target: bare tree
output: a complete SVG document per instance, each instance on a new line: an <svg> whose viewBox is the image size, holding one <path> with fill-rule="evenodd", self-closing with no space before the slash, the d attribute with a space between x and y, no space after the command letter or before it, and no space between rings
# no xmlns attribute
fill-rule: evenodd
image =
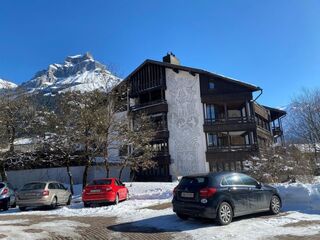
<svg viewBox="0 0 320 240"><path fill-rule="evenodd" d="M119 179L121 179L123 171L125 167L129 167L134 178L135 172L146 170L155 167L157 163L152 159L155 155L156 151L152 146L152 141L156 133L154 129L155 129L150 117L144 114L135 115L135 119L133 123L130 123L128 119L124 119L121 121L119 123L117 132L119 133L119 143L118 147L121 149L126 148L128 149L127 153L121 156L121 167L119 175Z"/></svg>
<svg viewBox="0 0 320 240"><path fill-rule="evenodd" d="M15 151L15 147L14 143L17 137L27 135L28 131L30 131L30 124L34 115L34 108L27 96L23 95L18 96L17 92L11 91L6 91L0 95L0 160L0 174L3 181L7 181L6 168L6 159L11 157Z"/></svg>
<svg viewBox="0 0 320 240"><path fill-rule="evenodd" d="M314 161L319 165L320 140L320 89L316 89L310 90L304 89L301 94L295 97L289 106L288 111L288 116L286 120L288 130L286 134L287 134L291 141L297 143L307 144L313 149L314 155Z"/></svg>
<svg viewBox="0 0 320 240"><path fill-rule="evenodd" d="M262 181L275 183L276 182L291 181L301 176L308 176L312 175L314 168L313 169L312 159L306 154L300 151L296 146L291 144L284 147L278 147L274 149L268 149L262 153L258 156L253 156L249 160L245 162L246 168L247 171L258 179Z"/></svg>

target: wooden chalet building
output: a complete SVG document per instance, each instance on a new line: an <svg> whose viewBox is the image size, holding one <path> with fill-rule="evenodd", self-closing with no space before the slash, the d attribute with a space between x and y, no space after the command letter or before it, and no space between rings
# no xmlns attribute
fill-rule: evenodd
<svg viewBox="0 0 320 240"><path fill-rule="evenodd" d="M157 162L157 168L137 173L136 181L170 181L178 176L211 171L220 171L224 170L243 171L243 161L247 159L249 155L257 155L262 150L275 143L283 145L283 135L281 119L287 113L277 109L259 105L253 97L253 92L263 92L259 87L199 69L180 65L179 60L171 53L167 53L162 62L151 60L146 60L125 79L128 86L128 115L134 123L136 114L141 111L147 113L155 123L157 134L152 143L158 153L154 160Z"/></svg>

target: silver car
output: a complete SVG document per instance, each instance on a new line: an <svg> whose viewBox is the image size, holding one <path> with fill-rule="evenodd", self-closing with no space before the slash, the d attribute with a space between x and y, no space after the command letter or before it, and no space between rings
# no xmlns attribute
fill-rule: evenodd
<svg viewBox="0 0 320 240"><path fill-rule="evenodd" d="M31 207L33 208L46 206L54 209L59 205L70 205L72 196L69 190L61 183L52 181L46 182L33 182L25 184L18 194L17 199L17 204L22 212L27 209L25 208Z"/></svg>
<svg viewBox="0 0 320 240"><path fill-rule="evenodd" d="M16 195L15 190L11 184L6 182L0 182L0 209L4 210L5 211L9 209L10 207L15 208L16 206Z"/></svg>

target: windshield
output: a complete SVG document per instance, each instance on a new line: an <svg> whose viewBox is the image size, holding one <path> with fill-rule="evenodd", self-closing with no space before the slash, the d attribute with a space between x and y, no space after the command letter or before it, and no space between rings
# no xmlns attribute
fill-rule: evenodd
<svg viewBox="0 0 320 240"><path fill-rule="evenodd" d="M111 180L109 179L99 179L97 180L93 180L89 185L89 186L96 185L109 185L111 184Z"/></svg>
<svg viewBox="0 0 320 240"><path fill-rule="evenodd" d="M22 189L22 191L33 190L40 190L45 188L46 184L47 183L30 183L25 185L24 185Z"/></svg>

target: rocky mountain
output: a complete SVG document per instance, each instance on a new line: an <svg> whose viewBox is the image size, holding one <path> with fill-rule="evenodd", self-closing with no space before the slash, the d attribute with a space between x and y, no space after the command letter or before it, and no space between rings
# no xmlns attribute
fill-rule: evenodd
<svg viewBox="0 0 320 240"><path fill-rule="evenodd" d="M84 92L96 90L108 91L114 84L120 80L118 77L114 76L111 72L106 69L106 66L93 59L92 54L87 53L83 55L70 56L65 59L64 63L60 64L50 64L47 69L37 72L32 79L22 84L19 88L22 88L26 90L30 93L42 93L46 95L54 94L69 91L77 91Z"/></svg>
<svg viewBox="0 0 320 240"><path fill-rule="evenodd" d="M3 89L13 89L17 87L17 85L11 82L6 80L0 79L0 90Z"/></svg>

